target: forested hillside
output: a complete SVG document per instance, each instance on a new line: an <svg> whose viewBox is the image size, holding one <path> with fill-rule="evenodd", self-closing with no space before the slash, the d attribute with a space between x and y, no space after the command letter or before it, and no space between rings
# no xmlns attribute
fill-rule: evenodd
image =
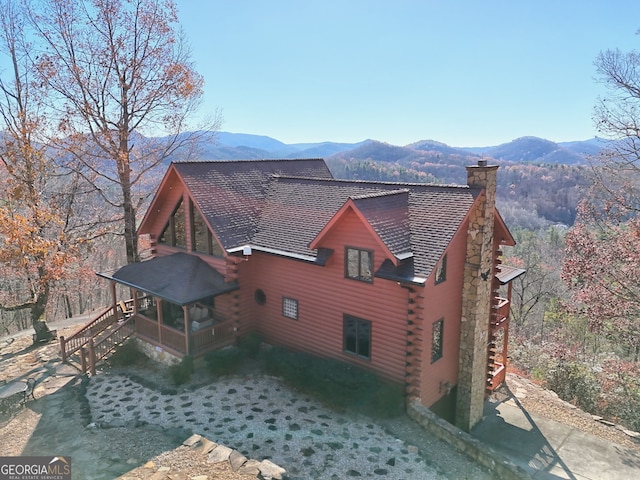
<svg viewBox="0 0 640 480"><path fill-rule="evenodd" d="M580 164L574 161L572 165L531 161L521 162L483 157L493 164L499 165L498 182L498 200L500 209L508 224L516 227L537 228L552 224L572 225L576 216L576 207L584 189L589 183L590 170L584 157ZM429 182L459 184L466 184L466 166L475 164L482 156L446 146L437 142L426 141L402 147L372 141L355 149L339 153L328 158L327 161L334 176L341 178L411 182Z"/></svg>

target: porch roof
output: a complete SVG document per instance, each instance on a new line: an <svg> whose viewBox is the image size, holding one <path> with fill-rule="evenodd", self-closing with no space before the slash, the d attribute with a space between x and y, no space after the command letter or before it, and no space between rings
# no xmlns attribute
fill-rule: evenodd
<svg viewBox="0 0 640 480"><path fill-rule="evenodd" d="M502 286L510 282L520 276L527 272L525 269L515 267L502 264L498 266L498 271L496 275Z"/></svg>
<svg viewBox="0 0 640 480"><path fill-rule="evenodd" d="M197 256L184 253L177 253L170 255L156 258L142 262L123 266L111 275L103 273L97 273L103 277L179 305L187 305L209 297L216 296L235 290L239 288L237 282L225 282L224 277L213 268Z"/></svg>

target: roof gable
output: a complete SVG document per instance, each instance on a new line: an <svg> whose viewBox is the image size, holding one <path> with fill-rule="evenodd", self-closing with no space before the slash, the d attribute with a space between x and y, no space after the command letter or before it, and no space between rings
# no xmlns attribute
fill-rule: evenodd
<svg viewBox="0 0 640 480"><path fill-rule="evenodd" d="M411 256L411 252L408 217L408 190L404 189L355 196L349 198L332 218L321 230L309 245L310 249L318 249L324 238L349 211L353 211L373 237L377 239L382 250L386 252L386 256L397 266L401 260Z"/></svg>
<svg viewBox="0 0 640 480"><path fill-rule="evenodd" d="M249 243L255 231L262 208L266 191L271 177L279 174L301 176L311 176L319 178L333 178L322 158L298 160L219 161L183 162L172 163L166 175L165 180L173 170L185 185L192 200L196 205L222 245L227 250Z"/></svg>
<svg viewBox="0 0 640 480"><path fill-rule="evenodd" d="M500 245L515 246L516 242L497 209L496 208L495 217L495 223L494 232L498 234L499 241Z"/></svg>
<svg viewBox="0 0 640 480"><path fill-rule="evenodd" d="M284 177L274 178L266 195L257 230L252 239L252 245L273 251L277 250L307 257L316 256L313 247L317 247L325 229L331 228L330 222L349 200L354 209L358 211L393 255L397 258L403 258L408 240L412 257L403 261L412 263L410 275L427 278L471 209L481 189L462 186L446 186L419 184L408 184ZM393 219L391 206L394 201L401 202L406 201L406 220ZM374 208L388 202L383 213L376 212Z"/></svg>
<svg viewBox="0 0 640 480"><path fill-rule="evenodd" d="M168 196L161 190L179 182L183 184L187 192L226 251L232 252L248 244L263 251L316 262L327 253L318 248L324 236L348 209L355 212L387 252L390 264L385 271L407 278L427 278L473 207L482 189L464 186L372 182L333 179L323 159L299 160L176 162L171 165L154 200L158 203ZM167 178L172 175L171 184L167 186Z"/></svg>

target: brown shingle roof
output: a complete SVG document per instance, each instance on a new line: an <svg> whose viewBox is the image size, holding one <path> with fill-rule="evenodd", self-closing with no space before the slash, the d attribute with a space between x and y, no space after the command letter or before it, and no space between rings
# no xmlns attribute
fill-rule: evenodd
<svg viewBox="0 0 640 480"><path fill-rule="evenodd" d="M406 189L381 192L377 194L359 196L352 199L354 203L363 214L376 233L394 255L398 258L405 258L412 255L410 239L409 216L409 199L410 191Z"/></svg>
<svg viewBox="0 0 640 480"><path fill-rule="evenodd" d="M254 245L313 257L314 253L308 245L349 198L353 199L391 251L398 255L404 254L409 244L413 257L413 274L424 277L429 275L461 224L480 190L463 186L448 186L368 182L357 181L291 178L275 177L267 194L257 230L251 241ZM398 217L392 218L395 211ZM376 207L383 208L376 212Z"/></svg>
<svg viewBox="0 0 640 480"><path fill-rule="evenodd" d="M323 159L307 160L282 160L174 163L175 168L189 189L193 198L227 251L247 244L270 251L313 258L318 254L308 246L347 200L351 199L392 253L399 259L405 259L399 267L384 266L385 276L419 277L426 278L430 274L467 214L480 190L463 186L455 186L338 180L333 179Z"/></svg>
<svg viewBox="0 0 640 480"><path fill-rule="evenodd" d="M333 178L322 158L299 160L222 161L208 162L177 162L172 165L179 174L210 225L218 236L224 248L229 249L249 243L257 225L270 177L276 174Z"/></svg>

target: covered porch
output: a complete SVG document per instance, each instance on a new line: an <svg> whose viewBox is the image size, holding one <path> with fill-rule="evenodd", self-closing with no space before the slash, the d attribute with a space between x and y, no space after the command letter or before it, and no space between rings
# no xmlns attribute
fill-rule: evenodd
<svg viewBox="0 0 640 480"><path fill-rule="evenodd" d="M112 274L98 273L111 282L113 308L122 320L128 320L132 323L136 337L176 357L197 356L235 343L237 331L233 319L227 318L216 309L216 299L238 289L237 282L226 282L222 275L197 256L184 253L170 255L122 267ZM129 287L132 296L126 300L119 300L117 294L117 284Z"/></svg>

